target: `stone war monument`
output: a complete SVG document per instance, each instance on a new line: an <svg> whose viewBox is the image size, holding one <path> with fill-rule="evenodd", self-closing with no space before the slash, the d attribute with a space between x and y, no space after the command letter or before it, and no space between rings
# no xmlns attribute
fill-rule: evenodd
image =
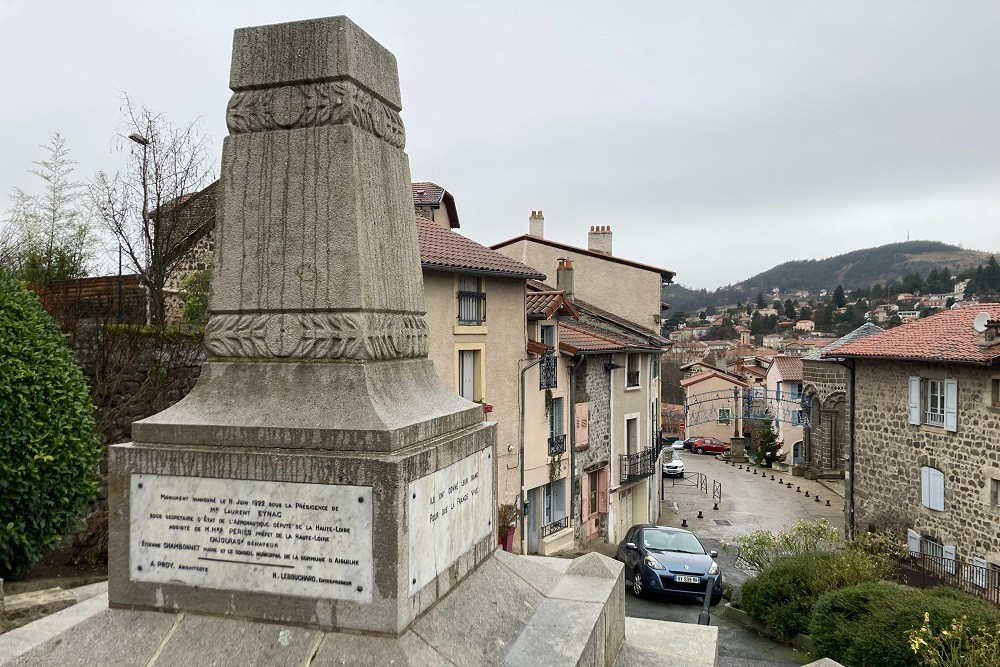
<svg viewBox="0 0 1000 667"><path fill-rule="evenodd" d="M110 453L110 560L107 598L62 619L58 632L46 641L0 636L0 662L23 665L493 665L612 665L623 649L625 634L623 566L595 553L572 560L512 556L496 548L496 426L483 421L481 408L444 387L428 358L421 271L395 57L348 18L339 17L237 29L234 41L215 251L205 343L210 355L194 390L178 404L133 426L134 442L113 446ZM663 641L664 629L646 629Z"/></svg>

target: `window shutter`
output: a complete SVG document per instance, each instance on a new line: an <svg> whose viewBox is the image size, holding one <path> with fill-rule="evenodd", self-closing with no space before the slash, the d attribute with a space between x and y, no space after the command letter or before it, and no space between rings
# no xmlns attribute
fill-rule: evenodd
<svg viewBox="0 0 1000 667"><path fill-rule="evenodd" d="M908 402L909 410L909 423L912 425L920 425L920 377L909 377L909 398Z"/></svg>
<svg viewBox="0 0 1000 667"><path fill-rule="evenodd" d="M567 480L565 479L556 480L553 484L553 501L552 515L553 521L557 521L566 517L566 484Z"/></svg>
<svg viewBox="0 0 1000 667"><path fill-rule="evenodd" d="M600 513L608 513L609 509L609 483L610 467L604 467L599 473L598 477L599 481L598 492L598 509Z"/></svg>
<svg viewBox="0 0 1000 667"><path fill-rule="evenodd" d="M931 508L930 467L921 467L921 504L926 507Z"/></svg>
<svg viewBox="0 0 1000 667"><path fill-rule="evenodd" d="M945 381L945 430L952 432L957 432L957 381L949 379Z"/></svg>
<svg viewBox="0 0 1000 667"><path fill-rule="evenodd" d="M944 566L947 572L954 574L956 570L956 547L953 545L944 545L943 550Z"/></svg>
<svg viewBox="0 0 1000 667"><path fill-rule="evenodd" d="M589 511L590 507L590 474L585 472L581 475L581 517L583 521L587 521L590 515Z"/></svg>
<svg viewBox="0 0 1000 667"><path fill-rule="evenodd" d="M935 469L931 469L930 475L931 485L931 509L941 511L945 510L944 501L944 474L939 470Z"/></svg>
<svg viewBox="0 0 1000 667"><path fill-rule="evenodd" d="M915 531L911 529L907 529L907 545L909 553L920 553L920 547L921 539L919 534Z"/></svg>
<svg viewBox="0 0 1000 667"><path fill-rule="evenodd" d="M972 559L973 570L972 574L975 585L982 588L986 588L988 577L988 564L986 560L974 556Z"/></svg>

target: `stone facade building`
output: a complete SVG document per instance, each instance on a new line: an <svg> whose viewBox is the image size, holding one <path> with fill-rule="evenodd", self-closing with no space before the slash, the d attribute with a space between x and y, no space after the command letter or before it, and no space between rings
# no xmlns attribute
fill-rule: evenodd
<svg viewBox="0 0 1000 667"><path fill-rule="evenodd" d="M854 497L856 531L884 527L907 533L910 549L944 559L960 559L996 572L1000 567L1000 345L1000 304L972 304L898 327L827 351L824 356L842 358L854 365L856 406L854 419L856 431ZM978 329L973 327L980 313Z"/></svg>
<svg viewBox="0 0 1000 667"><path fill-rule="evenodd" d="M810 478L844 478L849 450L850 425L849 420L849 376L847 367L837 362L836 356L823 356L844 345L883 331L880 327L868 322L857 329L818 351L802 358L803 424L803 439L801 448L792 450L792 463L805 466L805 475Z"/></svg>

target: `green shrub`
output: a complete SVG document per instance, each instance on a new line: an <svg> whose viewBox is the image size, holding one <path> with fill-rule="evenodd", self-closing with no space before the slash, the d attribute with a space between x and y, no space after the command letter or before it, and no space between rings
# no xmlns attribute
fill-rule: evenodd
<svg viewBox="0 0 1000 667"><path fill-rule="evenodd" d="M741 593L741 606L751 617L761 621L769 628L787 638L808 630L813 607L819 597L825 593L858 583L878 580L878 570L872 558L858 551L843 551L833 552L815 551L785 558L760 572L757 576L743 583Z"/></svg>
<svg viewBox="0 0 1000 667"><path fill-rule="evenodd" d="M812 522L800 520L791 529L777 534L763 530L753 531L738 538L735 544L738 554L738 564L747 571L753 573L759 572L783 558L816 551L834 551L842 545L838 531L824 520ZM730 545L724 545L723 549L728 549Z"/></svg>
<svg viewBox="0 0 1000 667"><path fill-rule="evenodd" d="M926 613L929 617L929 632L936 633L948 628L953 619L960 619L965 616L970 627L990 627L1000 622L1000 611L985 601L944 586L921 590L886 582L877 582L857 585L823 595L816 603L810 624L815 657L828 657L853 667L901 667L921 664L910 644L910 633L922 627Z"/></svg>
<svg viewBox="0 0 1000 667"><path fill-rule="evenodd" d="M22 572L41 559L46 551L77 526L78 518L97 491L97 467L101 450L94 432L93 410L85 381L58 328L33 295L14 280L0 275L0 577L7 578Z"/></svg>

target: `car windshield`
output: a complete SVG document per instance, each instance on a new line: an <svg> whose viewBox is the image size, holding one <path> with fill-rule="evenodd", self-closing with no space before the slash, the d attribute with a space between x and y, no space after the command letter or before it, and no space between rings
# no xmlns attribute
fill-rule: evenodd
<svg viewBox="0 0 1000 667"><path fill-rule="evenodd" d="M655 529L644 529L642 535L643 547L660 551L694 554L705 554L704 549L698 539L692 533Z"/></svg>
<svg viewBox="0 0 1000 667"><path fill-rule="evenodd" d="M674 451L672 457L672 461L677 462L683 461L682 460L678 452Z"/></svg>

